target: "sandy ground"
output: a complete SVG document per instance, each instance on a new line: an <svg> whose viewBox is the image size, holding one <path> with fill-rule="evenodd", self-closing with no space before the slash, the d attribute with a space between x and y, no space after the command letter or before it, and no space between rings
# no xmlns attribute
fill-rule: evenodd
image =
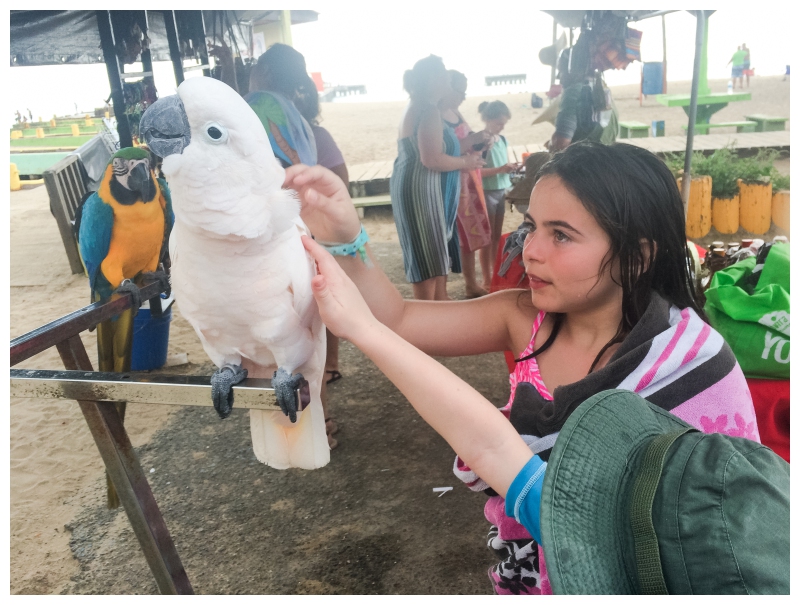
<svg viewBox="0 0 800 605"><path fill-rule="evenodd" d="M318 471L275 471L257 463L250 449L248 419L241 409L221 423L210 409L174 409L167 406L130 405L125 419L129 435L151 480L153 489L194 587L200 593L404 594L487 593L490 588L484 572L493 559L485 546L484 497L462 488L451 472L453 452L414 413L396 389L352 345L342 343L340 368L345 378L332 386L332 402L341 425L340 444L327 467ZM123 512L106 510L103 466L76 402L10 399L10 593L19 594L149 594L157 590ZM43 185L10 194L10 325L13 338L88 304L88 280L71 274ZM404 103L325 104L323 124L333 133L349 164L394 158L396 130ZM364 221L382 265L404 295L410 296L389 208L369 208ZM442 361L499 406L509 393L501 354ZM750 112L789 116L788 85L777 78L752 78L753 101L733 104L718 114L721 119L738 119ZM681 109L666 109L650 98L640 109L634 86L613 91L622 118L643 121L666 119L668 134L677 134L686 118ZM174 308L169 355L187 353L189 363L169 371L206 376L213 370L192 329ZM530 127L536 112L528 107L529 95L507 95L513 116L505 132L512 145L545 140L553 129L548 125ZM54 348L21 364L27 368L63 368ZM476 128L478 99L465 101L464 115ZM457 275L449 282L452 297L464 298L463 280ZM96 358L95 333L81 335L92 360ZM506 231L520 223L519 213L506 213ZM455 489L439 499L431 488L452 485ZM689 91L677 82L669 92ZM724 90L725 82L718 81L711 88Z"/></svg>

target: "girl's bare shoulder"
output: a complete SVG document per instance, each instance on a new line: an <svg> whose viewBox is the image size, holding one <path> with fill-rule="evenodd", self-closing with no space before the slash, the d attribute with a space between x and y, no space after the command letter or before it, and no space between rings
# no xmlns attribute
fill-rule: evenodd
<svg viewBox="0 0 800 605"><path fill-rule="evenodd" d="M539 310L532 304L530 289L514 288L493 293L490 297L496 303L498 307L502 307L503 313L507 318L510 327L518 323L529 324L534 320Z"/></svg>

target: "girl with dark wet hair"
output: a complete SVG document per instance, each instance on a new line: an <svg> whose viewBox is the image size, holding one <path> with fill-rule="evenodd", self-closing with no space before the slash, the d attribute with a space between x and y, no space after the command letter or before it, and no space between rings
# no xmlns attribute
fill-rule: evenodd
<svg viewBox="0 0 800 605"><path fill-rule="evenodd" d="M759 441L754 409L745 378L728 344L705 321L690 269L683 204L674 179L664 163L650 152L632 145L579 142L554 155L538 172L523 225L512 237L525 268L529 289L500 291L474 300L451 302L405 301L371 257L371 266L358 258L332 257L310 239L303 242L321 268L311 285L327 327L363 350L458 453L453 472L472 489L489 494L484 513L491 524L488 545L501 559L489 572L495 591L501 594L537 594L550 592L545 560L548 556L521 523L518 512L519 486L539 490L554 443L565 422L582 402L609 389L628 390L704 432L718 432ZM315 234L326 241L349 242L361 228L349 197L330 172L298 166L289 170L286 185L299 190L303 206L302 214ZM497 411L480 394L428 356L472 355L511 350L518 359L510 377L509 404ZM618 556L610 545L594 544L597 558Z"/></svg>

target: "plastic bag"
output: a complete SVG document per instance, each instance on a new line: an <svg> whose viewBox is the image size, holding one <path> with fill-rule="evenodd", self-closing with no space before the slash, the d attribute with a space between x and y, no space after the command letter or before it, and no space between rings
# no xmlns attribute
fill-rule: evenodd
<svg viewBox="0 0 800 605"><path fill-rule="evenodd" d="M765 259L763 254L743 260L715 273L710 286L705 294L707 299L704 309L712 326L723 336L732 349L745 375L751 378L788 379L790 366L790 321L789 244L777 244L761 249L767 252Z"/></svg>

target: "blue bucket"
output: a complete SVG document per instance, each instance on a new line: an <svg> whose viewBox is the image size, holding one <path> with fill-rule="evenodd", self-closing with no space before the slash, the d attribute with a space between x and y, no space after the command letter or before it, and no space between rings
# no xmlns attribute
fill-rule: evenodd
<svg viewBox="0 0 800 605"><path fill-rule="evenodd" d="M134 320L131 367L131 371L142 371L156 369L165 365L168 351L169 330L172 314L170 306L160 318L153 317L149 308L141 307Z"/></svg>

